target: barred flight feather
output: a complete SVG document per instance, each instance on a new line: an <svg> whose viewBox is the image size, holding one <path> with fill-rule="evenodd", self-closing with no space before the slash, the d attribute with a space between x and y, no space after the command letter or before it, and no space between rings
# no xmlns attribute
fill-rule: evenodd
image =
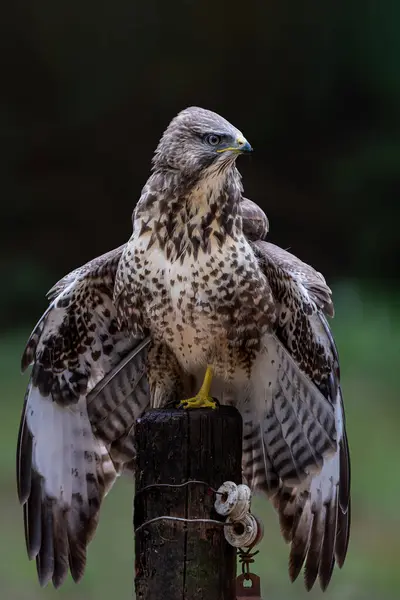
<svg viewBox="0 0 400 600"><path fill-rule="evenodd" d="M115 273L121 253L121 248L92 261L61 280L50 293L51 303L29 339L22 361L23 369L33 362L31 378L27 391L21 421L17 452L17 483L19 499L23 507L25 533L28 556L36 561L40 585L45 585L51 580L56 588L62 584L69 571L76 582L84 575L87 547L96 530L101 503L122 467L119 461L122 455L112 451L112 442L130 433L135 419L143 413L149 402L148 387L142 382L147 344L118 329L112 296ZM112 385L107 393L99 382L113 371L126 372L130 379L129 386ZM99 406L104 399L113 409L98 423ZM114 423L111 433L110 423Z"/></svg>

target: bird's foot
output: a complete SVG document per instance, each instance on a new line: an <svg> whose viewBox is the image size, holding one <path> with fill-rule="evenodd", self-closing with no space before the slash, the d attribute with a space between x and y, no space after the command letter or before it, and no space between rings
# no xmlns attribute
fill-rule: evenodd
<svg viewBox="0 0 400 600"><path fill-rule="evenodd" d="M201 408L210 408L214 409L217 408L217 404L215 400L210 396L199 392L195 397L183 400L179 403L178 407L183 407L184 409Z"/></svg>
<svg viewBox="0 0 400 600"><path fill-rule="evenodd" d="M210 408L215 409L217 406L217 404L210 395L210 391L212 378L212 369L211 365L208 365L205 373L203 382L201 387L199 391L195 397L183 400L179 403L178 407L189 408Z"/></svg>

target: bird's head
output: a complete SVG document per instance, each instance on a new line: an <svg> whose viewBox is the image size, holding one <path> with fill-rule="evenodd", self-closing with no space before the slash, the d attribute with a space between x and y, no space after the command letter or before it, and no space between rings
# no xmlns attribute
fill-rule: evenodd
<svg viewBox="0 0 400 600"><path fill-rule="evenodd" d="M184 177L195 180L209 173L223 173L234 165L236 159L239 154L251 152L252 148L241 132L221 116L211 111L197 107L190 107L180 112L171 122L165 131L157 147L153 160L153 169L164 168L180 171Z"/></svg>

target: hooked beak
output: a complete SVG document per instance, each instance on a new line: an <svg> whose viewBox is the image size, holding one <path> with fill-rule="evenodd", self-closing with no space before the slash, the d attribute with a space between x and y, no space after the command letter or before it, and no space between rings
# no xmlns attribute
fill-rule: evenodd
<svg viewBox="0 0 400 600"><path fill-rule="evenodd" d="M217 150L218 153L222 153L228 151L230 151L238 153L243 153L252 152L253 150L252 146L249 143L243 136L238 136L236 140L235 145L224 148Z"/></svg>

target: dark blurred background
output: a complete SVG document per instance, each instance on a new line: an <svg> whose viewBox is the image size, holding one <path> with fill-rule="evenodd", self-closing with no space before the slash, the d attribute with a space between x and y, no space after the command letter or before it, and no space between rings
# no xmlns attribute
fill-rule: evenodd
<svg viewBox="0 0 400 600"><path fill-rule="evenodd" d="M19 359L25 339L46 305L45 292L62 275L91 258L125 242L131 233L131 212L148 175L152 153L164 128L179 110L193 104L216 110L240 128L256 149L250 160L239 159L246 195L261 205L270 217L271 241L289 249L324 273L333 289L337 315L333 325L340 351L353 464L354 528L346 569L336 573L326 599L398 599L400 572L398 567L400 519L398 509L400 444L397 425L400 421L398 368L400 356L399 228L400 214L400 4L397 0L254 1L135 0L95 1L15 0L2 6L0 19L1 233L0 358L2 425L0 468L1 501L0 582L3 598L108 598L111 593L130 598L132 577L131 485L121 482L107 501L99 532L90 549L88 573L80 587L70 583L60 592L40 589L24 553L22 528L14 481L14 447L26 378L19 375ZM262 575L265 599L303 597L301 582L290 586L286 570L287 549L281 540L272 507L258 504L268 532L254 570Z"/></svg>

